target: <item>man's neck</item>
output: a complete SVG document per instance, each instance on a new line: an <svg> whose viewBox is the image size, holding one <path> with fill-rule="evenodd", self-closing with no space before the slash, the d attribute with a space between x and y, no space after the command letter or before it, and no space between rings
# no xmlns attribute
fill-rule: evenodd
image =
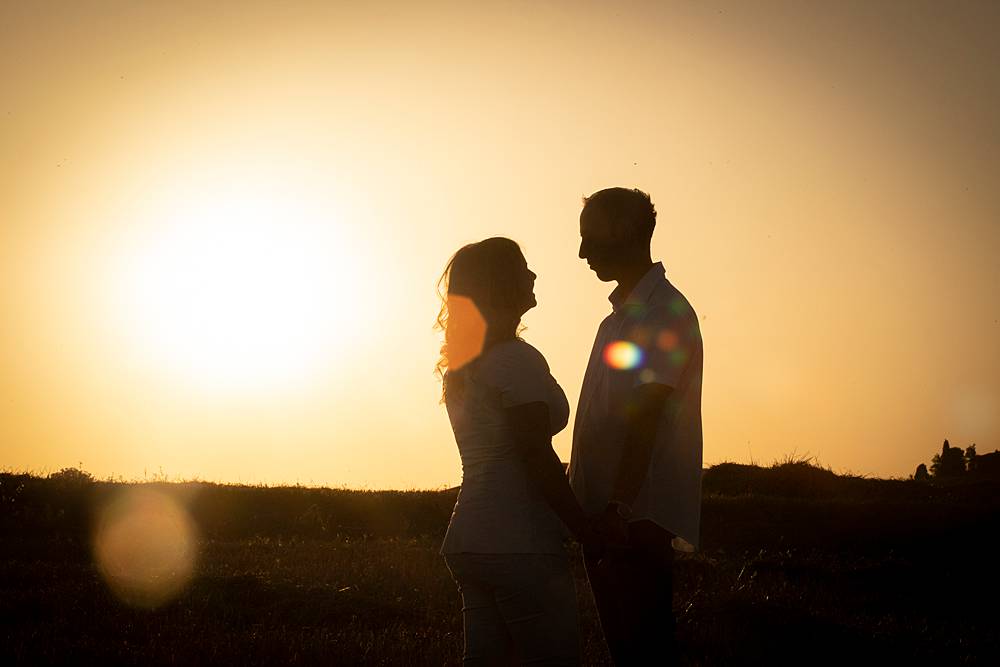
<svg viewBox="0 0 1000 667"><path fill-rule="evenodd" d="M619 292L624 300L632 292L641 279L642 279L653 265L652 259L646 258L642 262L638 262L626 268L621 276L617 279Z"/></svg>

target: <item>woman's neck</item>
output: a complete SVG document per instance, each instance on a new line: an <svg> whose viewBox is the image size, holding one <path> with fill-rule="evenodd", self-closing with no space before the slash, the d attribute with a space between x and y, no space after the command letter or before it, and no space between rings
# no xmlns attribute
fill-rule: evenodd
<svg viewBox="0 0 1000 667"><path fill-rule="evenodd" d="M488 326L484 347L489 347L507 341L516 339L517 329L520 322L518 318L517 320L492 323Z"/></svg>

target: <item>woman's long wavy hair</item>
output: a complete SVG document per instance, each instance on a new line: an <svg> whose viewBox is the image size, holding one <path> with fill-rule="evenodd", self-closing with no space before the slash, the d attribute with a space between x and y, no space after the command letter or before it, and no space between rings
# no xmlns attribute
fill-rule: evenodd
<svg viewBox="0 0 1000 667"><path fill-rule="evenodd" d="M517 338L524 329L520 324L520 308L525 296L517 278L517 272L523 268L524 258L518 243L503 237L493 237L461 247L451 258L438 282L437 289L441 304L434 328L443 331L444 337L435 371L442 383L442 404L450 393L458 397L464 389L465 370L493 345L500 341L496 329L506 329L499 324L514 324Z"/></svg>

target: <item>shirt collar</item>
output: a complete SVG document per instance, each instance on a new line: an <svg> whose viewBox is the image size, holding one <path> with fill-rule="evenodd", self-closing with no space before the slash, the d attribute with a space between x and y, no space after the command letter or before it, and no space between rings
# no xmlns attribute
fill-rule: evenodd
<svg viewBox="0 0 1000 667"><path fill-rule="evenodd" d="M655 262L625 298L621 291L620 286L613 290L608 298L612 305L614 312L618 312L625 305L643 305L648 302L656 286L665 276L665 270L661 262Z"/></svg>

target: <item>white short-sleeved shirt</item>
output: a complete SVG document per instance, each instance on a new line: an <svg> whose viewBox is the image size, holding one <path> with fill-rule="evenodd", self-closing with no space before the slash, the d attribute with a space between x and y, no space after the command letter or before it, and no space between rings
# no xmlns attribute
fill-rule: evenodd
<svg viewBox="0 0 1000 667"><path fill-rule="evenodd" d="M702 444L701 397L703 364L703 347L697 315L685 297L666 279L662 264L654 264L625 299L617 290L609 296L614 310L600 325L583 382L574 428L569 474L571 485L586 512L601 512L611 498L627 431L625 418L632 389L643 383L660 383L672 388L657 429L648 473L633 504L631 520L650 519L676 536L674 548L690 551L698 545L701 502Z"/></svg>
<svg viewBox="0 0 1000 667"><path fill-rule="evenodd" d="M568 531L528 477L507 420L506 408L534 402L545 402L549 408L552 435L560 431L567 425L569 409L565 394L551 374L544 358L538 350L522 340L513 340L494 345L479 360L465 368L465 386L460 395L448 391L446 405L462 461L463 476L461 488L440 553L562 553Z"/></svg>

